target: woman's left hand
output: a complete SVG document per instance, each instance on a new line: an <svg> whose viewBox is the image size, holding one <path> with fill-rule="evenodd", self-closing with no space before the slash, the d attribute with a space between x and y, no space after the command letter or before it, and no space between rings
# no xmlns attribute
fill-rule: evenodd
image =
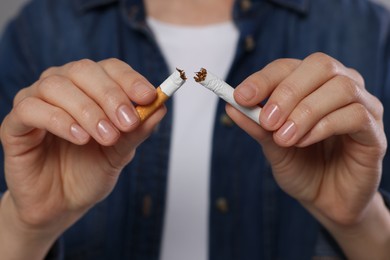
<svg viewBox="0 0 390 260"><path fill-rule="evenodd" d="M377 190L381 178L382 162L387 146L382 120L383 108L379 100L365 89L363 77L354 70L346 67L334 59L322 53L315 53L303 60L283 59L274 61L263 69L244 80L236 89L234 95L237 102L244 106L254 106L268 98L260 116L261 127L256 124L232 107L227 105L227 112L232 119L262 145L264 153L271 165L275 179L283 190L296 199L313 212L335 223L348 226L359 222L363 217L369 204Z"/></svg>

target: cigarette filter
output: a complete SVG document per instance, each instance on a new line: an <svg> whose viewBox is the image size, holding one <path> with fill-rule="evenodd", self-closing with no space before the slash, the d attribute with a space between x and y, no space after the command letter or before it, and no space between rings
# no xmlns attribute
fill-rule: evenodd
<svg viewBox="0 0 390 260"><path fill-rule="evenodd" d="M227 102L258 124L260 124L259 120L259 116L262 109L258 106L247 108L249 107L244 107L238 104L235 100L233 96L234 88L221 79L206 70L206 69L202 68L199 72L197 72L195 78L194 76L195 81L199 83L203 86L212 91L221 98Z"/></svg>
<svg viewBox="0 0 390 260"><path fill-rule="evenodd" d="M178 69L168 77L157 89L157 97L154 102L148 105L143 106L139 105L135 107L140 117L141 121L144 121L150 116L161 106L165 103L167 99L173 95L184 83L186 79L185 72L182 70Z"/></svg>

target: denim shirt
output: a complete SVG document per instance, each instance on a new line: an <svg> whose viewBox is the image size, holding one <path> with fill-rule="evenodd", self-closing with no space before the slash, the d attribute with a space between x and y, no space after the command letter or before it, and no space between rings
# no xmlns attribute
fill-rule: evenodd
<svg viewBox="0 0 390 260"><path fill-rule="evenodd" d="M312 259L316 256L334 256L338 248L312 216L296 201L287 195L277 186L259 145L227 117L224 110L225 104L221 101L218 106L215 121L210 182L209 239L209 259L237 259ZM0 120L11 110L13 98L17 91L32 84L46 68L85 58L97 61L113 57L124 60L157 87L170 73L153 36L145 21L145 10L142 0L34 0L26 6L7 28L0 44ZM233 19L240 33L235 59L227 79L228 83L235 86L248 76L276 59L287 57L302 59L314 52L324 52L336 58L346 65L359 71L365 79L367 89L381 99L385 107L385 128L389 134L390 88L390 49L389 38L390 28L389 13L379 6L363 0L242 0L234 2ZM65 259L132 259L141 260L158 259L161 242L166 193L167 173L172 117L172 99L167 102L168 113L149 139L140 146L134 159L124 170L113 192L103 201L90 210L83 218L63 234L58 243L58 256ZM390 190L389 156L385 156L381 189ZM1 192L6 189L4 174L0 175Z"/></svg>

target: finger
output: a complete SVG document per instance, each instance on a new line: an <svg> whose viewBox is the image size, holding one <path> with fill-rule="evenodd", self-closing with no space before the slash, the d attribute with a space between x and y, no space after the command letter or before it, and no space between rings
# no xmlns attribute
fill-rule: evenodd
<svg viewBox="0 0 390 260"><path fill-rule="evenodd" d="M53 76L47 77L39 81L33 88L35 91L34 95L35 95L53 106L60 108L76 120L81 127L99 143L103 145L109 145L115 142L119 136L119 132L107 117L106 114L99 105L76 86L68 78L57 75Z"/></svg>
<svg viewBox="0 0 390 260"><path fill-rule="evenodd" d="M308 132L322 118L336 110L355 102L363 103L366 95L362 92L366 92L360 88L355 81L345 76L336 76L327 82L322 86L306 97L300 102L296 106L280 129L277 130L275 134L275 142L282 146L292 146Z"/></svg>
<svg viewBox="0 0 390 260"><path fill-rule="evenodd" d="M226 107L226 112L231 119L241 128L248 133L251 137L255 139L256 141L261 142L266 138L267 138L271 137L270 133L265 131L264 129L252 120L250 119L241 112L229 104L227 104Z"/></svg>
<svg viewBox="0 0 390 260"><path fill-rule="evenodd" d="M102 108L105 113L112 123L119 129L123 131L129 131L137 126L140 122L138 115L130 99L123 90L105 71L101 66L96 63L89 60L80 60L82 61L73 62L66 65L60 71L61 75L67 77Z"/></svg>
<svg viewBox="0 0 390 260"><path fill-rule="evenodd" d="M323 118L298 142L297 146L302 147L308 146L326 139L332 136L341 135L348 135L356 142L367 147L369 146L374 147L382 147L386 140L379 122L371 114L361 103L353 103L349 105L337 110Z"/></svg>
<svg viewBox="0 0 390 260"><path fill-rule="evenodd" d="M365 88L365 83L364 79L361 74L356 71L355 69L347 68L346 72L346 76L350 78L351 80L355 81L356 84L351 84L363 90L359 93L361 93L361 97L360 95L358 101L365 106L369 112L373 115L376 120L382 120L383 116L383 106L379 99L375 96L368 92ZM346 85L348 85L348 82L346 82Z"/></svg>
<svg viewBox="0 0 390 260"><path fill-rule="evenodd" d="M226 104L226 111L230 118L241 128L245 131L261 145L263 149L264 153L268 159L274 163L272 164L276 164L282 159L280 158L285 158L286 152L288 150L278 145L274 142L272 133L265 130L260 126L256 123L244 115L238 110L229 104Z"/></svg>
<svg viewBox="0 0 390 260"><path fill-rule="evenodd" d="M40 129L45 130L70 142L81 145L87 143L90 138L89 134L67 113L60 108L51 105L35 97L27 97L20 102L11 112L7 118L7 121L2 126L5 135L11 140L29 135L33 132L34 129ZM25 141L21 142L22 146L26 147L26 144L32 144Z"/></svg>
<svg viewBox="0 0 390 260"><path fill-rule="evenodd" d="M46 69L46 70L41 73L43 74L41 74L39 79L43 79L49 77L53 75L58 75L62 69L62 67L57 66L53 66Z"/></svg>
<svg viewBox="0 0 390 260"><path fill-rule="evenodd" d="M287 118L295 107L302 99L324 84L324 83L337 75L345 75L347 70L341 63L325 54L319 53L311 55L304 60L296 70L295 70L278 85L273 92L265 105L260 118L261 123L264 128L271 131L274 131L282 126L285 122Z"/></svg>
<svg viewBox="0 0 390 260"><path fill-rule="evenodd" d="M27 88L21 89L15 96L13 102L13 107L14 107L21 101L25 98L29 96L31 96L31 87L29 87Z"/></svg>
<svg viewBox="0 0 390 260"><path fill-rule="evenodd" d="M261 70L253 74L246 79L239 85L236 88L234 92L234 98L240 105L250 107L257 105L269 96L277 85L285 78L293 72L299 65L301 61L293 59L279 59L269 64Z"/></svg>
<svg viewBox="0 0 390 260"><path fill-rule="evenodd" d="M108 75L119 85L132 101L136 103L141 105L145 105L151 103L156 97L156 91L155 87L148 82L143 76L134 70L126 63L117 59L110 59L99 62L99 63L103 68Z"/></svg>
<svg viewBox="0 0 390 260"><path fill-rule="evenodd" d="M364 79L360 73L354 69L352 68L346 68L346 76L348 76L355 81L356 81L357 85L363 89L365 88L365 83Z"/></svg>
<svg viewBox="0 0 390 260"><path fill-rule="evenodd" d="M36 91L34 91L34 86L38 85L36 81L32 86L21 89L15 96L13 102L13 106L15 106L22 100L27 97L34 95L35 92L36 94ZM40 75L39 81L53 75L57 75L61 74L59 72L60 68L58 67L51 67L47 69Z"/></svg>
<svg viewBox="0 0 390 260"><path fill-rule="evenodd" d="M152 134L154 129L164 116L166 113L166 108L164 105L159 108L145 121L140 125L135 130L130 133L126 133L121 135L120 139L116 142L114 146L106 147L108 151L107 155L111 165L116 166L120 168L127 164L132 158L134 155L135 149L146 139Z"/></svg>

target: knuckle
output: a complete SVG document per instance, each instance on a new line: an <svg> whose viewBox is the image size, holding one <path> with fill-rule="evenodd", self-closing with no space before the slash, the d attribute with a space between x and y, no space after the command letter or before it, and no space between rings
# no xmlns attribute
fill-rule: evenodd
<svg viewBox="0 0 390 260"><path fill-rule="evenodd" d="M338 61L326 54L325 53L317 52L318 53L311 54L307 59L317 65L320 69L329 74L329 76L333 76L339 74L340 69L340 65Z"/></svg>
<svg viewBox="0 0 390 260"><path fill-rule="evenodd" d="M100 65L105 68L110 68L115 67L118 63L119 65L120 60L119 60L116 58L110 58L103 60L99 62Z"/></svg>
<svg viewBox="0 0 390 260"><path fill-rule="evenodd" d="M288 73L290 73L296 69L301 62L301 61L297 59L287 58L282 58L274 61L274 63L278 68L280 70L284 71Z"/></svg>
<svg viewBox="0 0 390 260"><path fill-rule="evenodd" d="M92 60L88 59L83 59L81 60L69 63L68 66L68 71L71 75L74 74L76 75L83 72L91 70L96 64Z"/></svg>
<svg viewBox="0 0 390 260"><path fill-rule="evenodd" d="M317 125L318 131L322 133L324 133L329 132L332 137L336 132L335 125L334 127L333 120L328 116L326 116L322 119L321 119Z"/></svg>
<svg viewBox="0 0 390 260"><path fill-rule="evenodd" d="M357 83L357 82L346 76L339 75L338 77L337 75L337 80L342 88L343 91L345 95L351 99L356 101L361 99L362 92Z"/></svg>
<svg viewBox="0 0 390 260"><path fill-rule="evenodd" d="M357 83L361 88L365 88L365 80L361 74L355 69L351 68L348 68L348 69L353 76L352 76Z"/></svg>
<svg viewBox="0 0 390 260"><path fill-rule="evenodd" d="M137 72L133 70L126 70L119 73L118 77L118 81L123 85L133 86L137 84L137 83L148 84L146 78L145 78L140 74Z"/></svg>
<svg viewBox="0 0 390 260"><path fill-rule="evenodd" d="M376 119L382 119L384 114L384 107L383 103L379 100L379 98L369 93L368 92L369 98L370 109L371 107L372 109L373 114Z"/></svg>
<svg viewBox="0 0 390 260"><path fill-rule="evenodd" d="M370 113L366 107L363 104L357 103L354 104L354 109L357 116L358 117L361 124L371 125L372 121L372 117Z"/></svg>
<svg viewBox="0 0 390 260"><path fill-rule="evenodd" d="M109 87L105 89L104 89L102 93L102 100L103 100L105 104L110 104L116 106L117 106L121 103L120 96L121 94L118 88L113 87Z"/></svg>
<svg viewBox="0 0 390 260"><path fill-rule="evenodd" d="M122 65L123 63L122 61L116 58L109 58L104 61L103 62L107 64L114 65L114 66L117 65Z"/></svg>
<svg viewBox="0 0 390 260"><path fill-rule="evenodd" d="M119 59L115 58L109 58L105 60L104 60L98 63L107 71L114 70L120 70L118 71L124 70L128 70L132 71L133 69L131 66Z"/></svg>
<svg viewBox="0 0 390 260"><path fill-rule="evenodd" d="M25 98L28 96L27 89L21 89L15 96L13 100L13 106L15 106Z"/></svg>
<svg viewBox="0 0 390 260"><path fill-rule="evenodd" d="M271 86L273 83L270 77L267 73L263 73L262 71L259 71L246 78L244 82L247 84L254 86Z"/></svg>
<svg viewBox="0 0 390 260"><path fill-rule="evenodd" d="M375 111L377 115L378 118L382 118L384 114L384 106L382 102L376 97L374 95L373 100L373 106L375 107Z"/></svg>
<svg viewBox="0 0 390 260"><path fill-rule="evenodd" d="M78 111L80 111L80 113L82 120L84 120L88 121L93 119L94 112L96 109L96 105L91 102L86 102L84 103L79 105Z"/></svg>
<svg viewBox="0 0 390 260"><path fill-rule="evenodd" d="M40 77L40 79L43 79L52 75L56 73L54 72L59 68L55 67L51 67L47 69L43 72L42 73Z"/></svg>
<svg viewBox="0 0 390 260"><path fill-rule="evenodd" d="M116 64L117 63L122 63L119 59L115 58L109 58L105 60L105 62L110 63Z"/></svg>
<svg viewBox="0 0 390 260"><path fill-rule="evenodd" d="M303 102L300 104L299 104L297 108L296 108L299 115L303 118L309 118L313 116L315 112L315 110L310 104Z"/></svg>
<svg viewBox="0 0 390 260"><path fill-rule="evenodd" d="M298 87L292 82L282 82L277 89L278 89L278 95L285 100L296 100L298 97L299 96L298 91Z"/></svg>
<svg viewBox="0 0 390 260"><path fill-rule="evenodd" d="M32 102L34 101L34 98L32 97L25 97L14 107L14 111L17 116L17 117L22 118L30 111Z"/></svg>
<svg viewBox="0 0 390 260"><path fill-rule="evenodd" d="M48 126L52 129L58 130L61 129L62 122L63 122L62 118L63 112L60 108L54 108L49 117L48 122Z"/></svg>
<svg viewBox="0 0 390 260"><path fill-rule="evenodd" d="M65 79L64 78L64 77L57 75L51 75L51 76L44 78L43 78L37 86L37 93L42 96L45 97L52 93L56 93L61 86L62 86Z"/></svg>

